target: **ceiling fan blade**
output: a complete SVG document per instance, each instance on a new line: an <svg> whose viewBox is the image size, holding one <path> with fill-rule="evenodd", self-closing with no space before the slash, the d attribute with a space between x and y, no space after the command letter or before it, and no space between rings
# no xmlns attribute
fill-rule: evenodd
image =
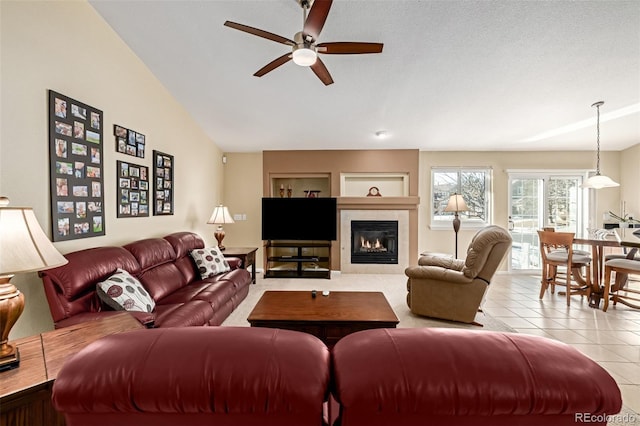
<svg viewBox="0 0 640 426"><path fill-rule="evenodd" d="M314 41L317 40L326 20L332 4L332 0L315 0L310 10L304 25L303 32L304 35L310 35Z"/></svg>
<svg viewBox="0 0 640 426"><path fill-rule="evenodd" d="M271 40L273 41L291 46L293 46L297 43L289 39L269 32L245 25L237 23L230 21L226 21L224 24L225 26L245 32L254 35Z"/></svg>
<svg viewBox="0 0 640 426"><path fill-rule="evenodd" d="M326 54L360 54L381 53L383 49L383 43L354 42L330 42L328 43L321 43L317 44L318 52Z"/></svg>
<svg viewBox="0 0 640 426"><path fill-rule="evenodd" d="M309 66L319 79L326 85L333 84L333 80L328 70L325 65L318 57L313 65Z"/></svg>
<svg viewBox="0 0 640 426"><path fill-rule="evenodd" d="M292 59L292 53L287 53L279 57L266 65L255 73L254 72L254 76L260 77L280 66L284 64Z"/></svg>

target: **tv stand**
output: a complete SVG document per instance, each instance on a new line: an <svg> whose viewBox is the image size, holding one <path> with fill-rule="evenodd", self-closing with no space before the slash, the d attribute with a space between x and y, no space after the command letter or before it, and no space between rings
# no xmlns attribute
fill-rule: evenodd
<svg viewBox="0 0 640 426"><path fill-rule="evenodd" d="M331 241L280 241L270 240L265 242L265 278L325 278L330 279L331 269Z"/></svg>

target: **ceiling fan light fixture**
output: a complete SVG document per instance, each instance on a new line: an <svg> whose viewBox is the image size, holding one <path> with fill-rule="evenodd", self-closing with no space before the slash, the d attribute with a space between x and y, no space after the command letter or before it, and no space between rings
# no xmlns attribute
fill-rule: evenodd
<svg viewBox="0 0 640 426"><path fill-rule="evenodd" d="M316 63L317 58L317 54L316 50L309 45L302 45L294 47L292 55L293 62L298 65L307 67L312 65Z"/></svg>

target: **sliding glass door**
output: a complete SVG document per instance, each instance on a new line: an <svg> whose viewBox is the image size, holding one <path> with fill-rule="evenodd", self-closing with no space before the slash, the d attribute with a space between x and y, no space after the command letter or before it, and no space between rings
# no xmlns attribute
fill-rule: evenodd
<svg viewBox="0 0 640 426"><path fill-rule="evenodd" d="M510 193L509 202L509 229L513 239L509 268L513 271L523 271L540 269L539 241L537 231L545 227L552 227L559 231L576 232L582 229L585 210L583 196L583 192L580 188L583 177L575 174L551 174L543 172L531 172L527 173L509 173L509 189Z"/></svg>

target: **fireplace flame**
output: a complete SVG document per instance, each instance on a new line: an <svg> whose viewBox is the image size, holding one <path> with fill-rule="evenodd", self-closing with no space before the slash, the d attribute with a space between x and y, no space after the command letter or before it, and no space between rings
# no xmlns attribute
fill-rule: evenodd
<svg viewBox="0 0 640 426"><path fill-rule="evenodd" d="M382 244L378 238L375 239L375 242L370 242L372 241L367 240L362 236L360 237L361 243L361 251L387 251L386 247Z"/></svg>

